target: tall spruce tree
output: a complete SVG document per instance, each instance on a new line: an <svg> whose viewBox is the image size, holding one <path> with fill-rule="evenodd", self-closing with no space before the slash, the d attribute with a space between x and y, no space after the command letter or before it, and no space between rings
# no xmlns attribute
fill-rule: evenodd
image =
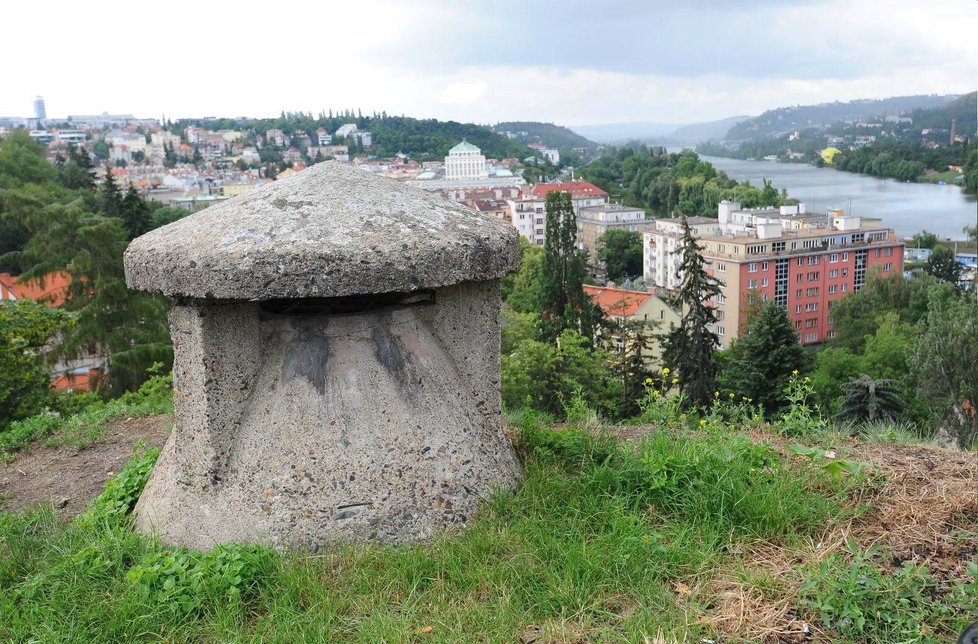
<svg viewBox="0 0 978 644"><path fill-rule="evenodd" d="M595 307L582 289L586 273L584 252L576 249L577 224L570 193L553 191L546 196L546 237L544 247L544 285L541 301L541 337L554 343L564 329L572 329L589 340L593 341L593 322L595 318Z"/></svg>
<svg viewBox="0 0 978 644"><path fill-rule="evenodd" d="M135 238L152 229L152 224L149 207L131 184L120 204L120 214L130 240Z"/></svg>
<svg viewBox="0 0 978 644"><path fill-rule="evenodd" d="M686 405L705 406L709 404L717 387L718 363L714 351L719 345L719 336L712 330L717 321L716 311L711 302L720 294L719 282L705 271L705 263L700 252L702 248L697 242L684 215L682 216L682 259L679 269L682 281L678 299L681 312L681 324L665 336L665 363L678 373L680 391L684 394Z"/></svg>
<svg viewBox="0 0 978 644"><path fill-rule="evenodd" d="M784 307L772 302L766 302L760 309L744 336L735 342L730 350L730 357L721 378L724 388L750 398L762 405L766 412L772 413L784 405L784 389L794 370L805 370L810 364L809 355L801 344Z"/></svg>
<svg viewBox="0 0 978 644"><path fill-rule="evenodd" d="M105 179L102 186L103 208L105 215L112 217L116 217L120 216L121 204L122 199L119 188L115 181L111 166L107 161L105 167Z"/></svg>

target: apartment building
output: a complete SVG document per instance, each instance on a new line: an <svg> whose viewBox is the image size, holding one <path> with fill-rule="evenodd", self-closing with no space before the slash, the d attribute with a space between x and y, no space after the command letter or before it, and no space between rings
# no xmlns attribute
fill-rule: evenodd
<svg viewBox="0 0 978 644"><path fill-rule="evenodd" d="M532 242L540 245L544 244L546 225L546 197L551 192L566 192L571 194L572 204L575 214L580 216L581 208L608 205L608 193L588 181L570 181L566 182L544 183L536 184L524 191L523 196L509 201L512 225L516 227L520 234Z"/></svg>
<svg viewBox="0 0 978 644"><path fill-rule="evenodd" d="M825 214L807 213L803 204L778 208L741 209L738 203L725 201L718 206L718 218L688 217L687 221L703 249L702 254L712 274L722 282L721 293L716 302L718 321L715 330L725 348L744 331L746 309L757 297L761 302L773 300L784 306L803 344L818 344L833 337L831 307L836 300L862 287L871 271L878 271L884 276L903 271L905 245L879 219L847 216L841 209L829 209ZM658 287L674 291L681 287L682 229L680 219L661 219L656 221L656 230L644 234L644 275L647 281Z"/></svg>
<svg viewBox="0 0 978 644"><path fill-rule="evenodd" d="M621 229L642 234L655 228L655 220L646 218L644 209L627 207L619 204L603 204L596 206L588 206L579 208L576 213L578 234L577 241L577 247L588 251L588 262L593 272L599 273L604 269L597 260L598 240L608 231L614 229Z"/></svg>
<svg viewBox="0 0 978 644"><path fill-rule="evenodd" d="M904 243L891 230L882 226L878 220L863 220L858 217L834 216L829 225L785 231L778 223L761 224L751 231L732 234L715 233L702 236L703 256L712 272L721 282L721 294L715 302L718 320L714 330L720 338L722 347L728 347L744 330L746 307L754 303L756 298L763 302L772 300L785 307L789 317L803 344L818 344L834 337L832 307L836 301L864 285L869 274L877 270L882 277L903 272Z"/></svg>

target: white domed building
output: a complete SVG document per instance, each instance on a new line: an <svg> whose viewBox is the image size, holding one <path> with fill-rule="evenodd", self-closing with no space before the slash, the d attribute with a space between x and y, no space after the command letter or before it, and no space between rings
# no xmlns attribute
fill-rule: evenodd
<svg viewBox="0 0 978 644"><path fill-rule="evenodd" d="M479 148L463 140L462 142L451 148L448 155L445 159L445 179L450 180L471 180L486 179L489 175L486 165L486 159Z"/></svg>

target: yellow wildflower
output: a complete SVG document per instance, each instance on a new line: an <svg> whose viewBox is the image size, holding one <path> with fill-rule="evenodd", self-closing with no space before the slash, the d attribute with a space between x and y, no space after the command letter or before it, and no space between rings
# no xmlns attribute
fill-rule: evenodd
<svg viewBox="0 0 978 644"><path fill-rule="evenodd" d="M792 374L793 376L797 376L799 373L800 372L796 369L797 370L793 370Z"/></svg>
<svg viewBox="0 0 978 644"><path fill-rule="evenodd" d="M804 382L810 382L810 377L805 377L804 380Z"/></svg>
<svg viewBox="0 0 978 644"><path fill-rule="evenodd" d="M645 384L652 384L653 382L652 377L651 379L650 377L645 379Z"/></svg>
<svg viewBox="0 0 978 644"><path fill-rule="evenodd" d="M715 391L714 393L714 397L719 397L720 393L719 391Z"/></svg>
<svg viewBox="0 0 978 644"><path fill-rule="evenodd" d="M677 378L673 378L671 381L672 384L677 384L679 383L679 379Z"/></svg>
<svg viewBox="0 0 978 644"><path fill-rule="evenodd" d="M703 426L704 426L707 424L707 420L705 419L701 419L700 421L700 425Z"/></svg>
<svg viewBox="0 0 978 644"><path fill-rule="evenodd" d="M732 399L735 397L735 394L731 392L730 394L729 392L729 398Z"/></svg>
<svg viewBox="0 0 978 644"><path fill-rule="evenodd" d="M663 367L661 371L663 375L668 375L670 372L670 370L671 369Z"/></svg>

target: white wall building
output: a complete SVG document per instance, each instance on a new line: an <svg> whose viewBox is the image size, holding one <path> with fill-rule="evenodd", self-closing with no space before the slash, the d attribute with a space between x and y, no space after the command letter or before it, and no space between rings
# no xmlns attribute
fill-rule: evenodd
<svg viewBox="0 0 978 644"><path fill-rule="evenodd" d="M484 179L489 177L485 157L481 152L479 148L464 141L451 148L445 160L445 179L450 180L461 180Z"/></svg>
<svg viewBox="0 0 978 644"><path fill-rule="evenodd" d="M682 253L682 227L680 218L655 220L655 231L643 233L643 274L645 279L658 287L668 289L678 289L681 285L681 276L679 272ZM695 237L721 232L721 226L717 220L703 217L688 217L687 221Z"/></svg>

